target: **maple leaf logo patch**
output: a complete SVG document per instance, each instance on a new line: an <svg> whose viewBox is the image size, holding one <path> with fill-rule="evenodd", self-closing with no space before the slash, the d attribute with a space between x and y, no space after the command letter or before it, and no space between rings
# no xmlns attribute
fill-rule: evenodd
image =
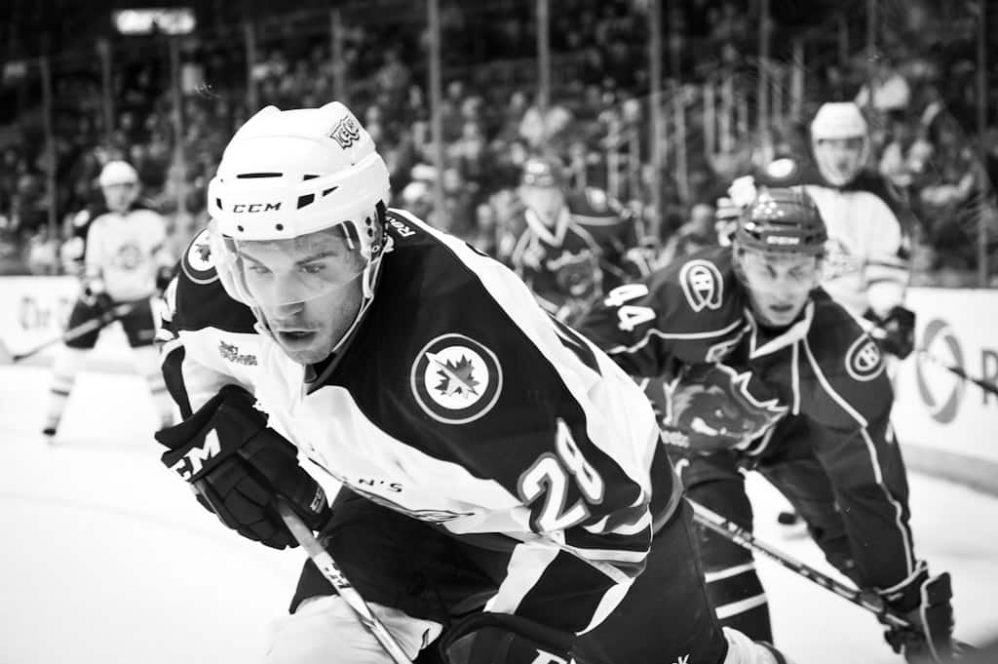
<svg viewBox="0 0 998 664"><path fill-rule="evenodd" d="M448 360L440 360L431 356L430 360L439 364L438 373L441 381L436 388L439 392L446 395L459 394L464 394L468 396L476 396L475 387L478 383L473 376L473 363L464 355L455 364Z"/></svg>
<svg viewBox="0 0 998 664"><path fill-rule="evenodd" d="M498 358L489 348L465 335L452 333L439 336L422 348L413 364L410 376L411 387L416 401L429 416L438 421L451 424L464 424L482 417L494 406L501 392L503 377Z"/></svg>

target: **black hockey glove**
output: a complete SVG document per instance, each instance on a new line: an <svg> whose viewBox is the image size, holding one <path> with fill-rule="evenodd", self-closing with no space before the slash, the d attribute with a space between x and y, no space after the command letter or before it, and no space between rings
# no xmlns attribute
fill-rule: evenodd
<svg viewBox="0 0 998 664"><path fill-rule="evenodd" d="M915 325L916 317L914 312L901 306L894 306L882 319L871 311L867 312L866 317L873 321L878 327L873 336L877 338L885 352L889 353L901 359L908 357L915 348Z"/></svg>
<svg viewBox="0 0 998 664"><path fill-rule="evenodd" d="M157 270L155 281L156 290L161 294L165 291L176 274L176 270L175 266L160 266Z"/></svg>
<svg viewBox="0 0 998 664"><path fill-rule="evenodd" d="M903 654L907 662L920 664L949 662L953 653L952 634L954 623L951 603L952 593L949 573L943 573L930 578L925 566L907 583L896 590L886 593L879 593L884 600L887 608L907 619L913 626L906 628L889 626L884 636L895 652Z"/></svg>
<svg viewBox="0 0 998 664"><path fill-rule="evenodd" d="M267 416L254 407L255 397L239 386L227 385L192 416L177 425L162 430L155 434L156 440L170 449L160 457L163 463L191 484L200 503L215 514L224 524L250 539L278 549L296 546L296 542L284 524L276 508L276 498L284 497L309 527L319 531L330 514L325 495L316 481L298 464L296 448L278 433L267 427Z"/></svg>
<svg viewBox="0 0 998 664"><path fill-rule="evenodd" d="M84 304L97 310L98 317L110 316L114 307L114 302L111 297L103 288L103 284L98 281L92 281L84 284L81 299Z"/></svg>

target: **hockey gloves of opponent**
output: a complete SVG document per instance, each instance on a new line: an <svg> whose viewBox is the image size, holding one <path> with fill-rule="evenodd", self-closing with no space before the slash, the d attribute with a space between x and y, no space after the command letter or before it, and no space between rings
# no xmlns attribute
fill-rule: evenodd
<svg viewBox="0 0 998 664"><path fill-rule="evenodd" d="M901 306L894 306L882 319L871 311L866 312L865 317L874 322L877 326L872 334L880 343L885 352L889 353L901 359L907 358L915 348L915 324L916 316L914 312Z"/></svg>
<svg viewBox="0 0 998 664"><path fill-rule="evenodd" d="M897 589L879 593L885 601L886 607L908 620L912 627L888 627L885 638L895 652L902 653L908 663L950 662L953 653L952 634L954 625L952 607L950 601L952 596L950 576L946 572L930 578L925 565L906 583Z"/></svg>
<svg viewBox="0 0 998 664"><path fill-rule="evenodd" d="M103 317L111 315L114 307L114 302L104 288L103 283L99 280L91 280L84 283L81 298L82 302L88 306L96 310L97 317Z"/></svg>
<svg viewBox="0 0 998 664"><path fill-rule="evenodd" d="M298 464L296 448L278 433L267 427L267 416L254 407L255 397L239 386L227 385L192 416L177 425L160 430L154 437L169 449L161 458L163 463L191 484L200 503L216 515L224 524L250 539L278 549L297 546L295 540L284 524L276 508L277 497L285 498L310 529L320 530L330 514L324 492L314 479Z"/></svg>

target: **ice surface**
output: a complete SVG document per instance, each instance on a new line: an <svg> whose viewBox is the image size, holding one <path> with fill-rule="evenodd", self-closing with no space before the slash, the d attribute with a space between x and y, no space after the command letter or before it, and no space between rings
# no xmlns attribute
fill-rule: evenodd
<svg viewBox="0 0 998 664"><path fill-rule="evenodd" d="M269 620L285 613L304 555L300 550L279 552L251 543L225 529L195 503L184 484L159 465L160 447L150 438L156 418L141 378L124 373L82 373L56 442L48 446L40 434L49 374L45 368L0 366L0 653L2 664L116 663L175 664L260 662ZM941 481L912 475L912 507L917 550L937 570L949 569L953 576L958 636L970 642L983 641L998 633L998 500ZM771 602L777 642L801 664L903 662L882 642L881 631L871 614L763 558L758 564ZM757 536L828 573L833 574L809 539L785 539L774 516L786 504L762 479L752 475L749 484L757 514Z"/></svg>

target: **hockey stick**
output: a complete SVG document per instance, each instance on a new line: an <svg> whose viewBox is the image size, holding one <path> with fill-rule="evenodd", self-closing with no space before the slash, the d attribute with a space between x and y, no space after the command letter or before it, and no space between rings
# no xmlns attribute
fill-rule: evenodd
<svg viewBox="0 0 998 664"><path fill-rule="evenodd" d="M734 543L751 551L761 553L777 563L822 587L875 614L883 623L899 628L918 629L910 621L887 608L880 597L871 591L864 592L832 578L762 541L740 526L692 500L687 498L694 511L694 520L698 523ZM952 638L955 651L972 652L975 647Z"/></svg>
<svg viewBox="0 0 998 664"><path fill-rule="evenodd" d="M924 348L916 347L913 352L962 379L977 386L987 392L998 396L998 386L981 379L969 375L960 367L955 366L943 361ZM866 329L865 334L871 338L879 341L883 339L887 332L883 327L871 321L864 321Z"/></svg>
<svg viewBox="0 0 998 664"><path fill-rule="evenodd" d="M949 364L938 358L923 348L916 348L915 351L918 355L943 368L964 380L974 384L989 393L998 396L998 386L981 379L968 375L962 368Z"/></svg>
<svg viewBox="0 0 998 664"><path fill-rule="evenodd" d="M359 593L348 581L331 556L320 543L311 531L285 501L279 500L278 509L281 517L297 541L306 552L319 571L332 585L340 596L355 613L363 626L370 632L396 664L412 664L410 660L396 640L373 612Z"/></svg>
<svg viewBox="0 0 998 664"><path fill-rule="evenodd" d="M67 342L108 326L120 317L128 314L134 307L134 303L122 303L96 317L88 320L74 327L67 330L58 336L49 339L24 352L11 354L4 343L0 342L0 364L8 364L18 362L34 355L56 344Z"/></svg>

